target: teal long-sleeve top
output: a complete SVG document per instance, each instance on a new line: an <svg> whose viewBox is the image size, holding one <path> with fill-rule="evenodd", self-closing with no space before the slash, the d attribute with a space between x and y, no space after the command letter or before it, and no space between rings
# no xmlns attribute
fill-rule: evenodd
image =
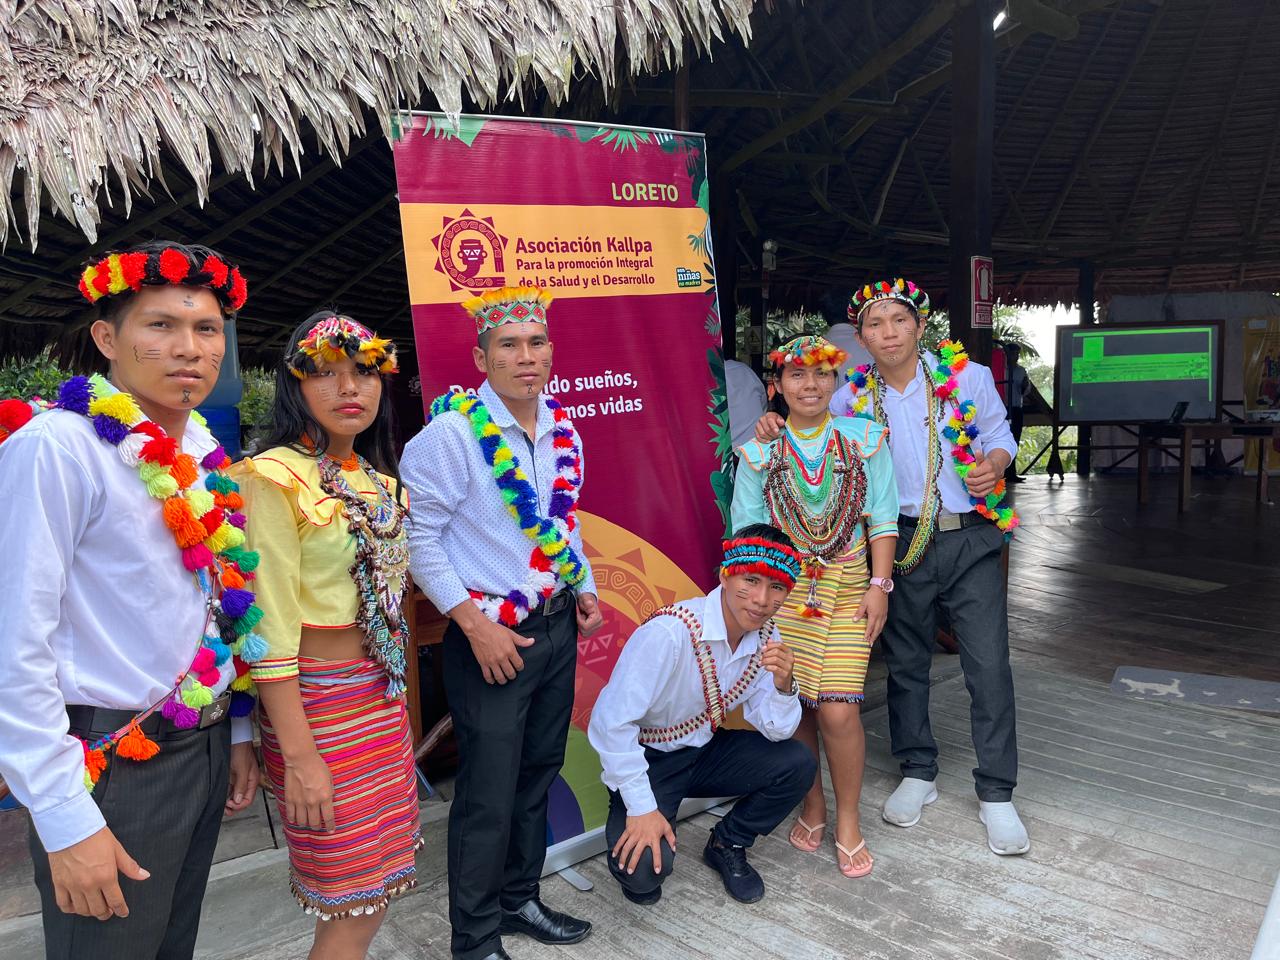
<svg viewBox="0 0 1280 960"><path fill-rule="evenodd" d="M899 502L892 457L887 444L887 431L881 424L866 418L838 417L832 419L827 429L811 440L800 439L793 434L792 439L806 456L815 456L827 446L832 428L840 431L852 444L862 458L867 480L867 492L863 519L854 538L864 533L869 542L885 537L896 537ZM765 444L752 440L738 449L740 460L736 476L731 515L732 527L737 530L752 523L772 523L763 493L766 466L778 441Z"/></svg>

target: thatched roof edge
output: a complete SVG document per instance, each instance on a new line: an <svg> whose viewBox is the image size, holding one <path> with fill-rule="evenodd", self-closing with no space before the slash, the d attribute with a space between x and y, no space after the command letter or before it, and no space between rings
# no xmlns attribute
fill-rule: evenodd
<svg viewBox="0 0 1280 960"><path fill-rule="evenodd" d="M253 177L255 157L283 170L287 155L297 166L308 127L325 153L340 162L352 139L365 135L365 116L377 116L386 134L394 111L432 94L444 113L458 115L466 97L482 109L522 95L532 83L544 87L554 102L565 100L573 82L589 72L609 86L620 77L678 66L689 42L696 56L732 32L748 38L753 0L402 0L276 0L0 0L0 245L24 226L34 248L43 202L96 242L101 210L115 190L127 209L135 194L149 195L161 173L161 158L176 160L194 182L200 204L207 199L215 153L224 171Z"/></svg>

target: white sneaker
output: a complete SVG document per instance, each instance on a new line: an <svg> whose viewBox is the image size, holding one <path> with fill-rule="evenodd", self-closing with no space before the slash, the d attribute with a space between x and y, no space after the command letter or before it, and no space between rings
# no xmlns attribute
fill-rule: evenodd
<svg viewBox="0 0 1280 960"><path fill-rule="evenodd" d="M885 821L901 827L912 827L921 820L923 806L936 802L938 795L934 782L914 778L904 777L899 785L886 801L882 811L882 816Z"/></svg>
<svg viewBox="0 0 1280 960"><path fill-rule="evenodd" d="M1029 836L1012 802L991 802L979 801L979 818L986 827L989 847L996 854L1006 856L1025 854L1030 850Z"/></svg>

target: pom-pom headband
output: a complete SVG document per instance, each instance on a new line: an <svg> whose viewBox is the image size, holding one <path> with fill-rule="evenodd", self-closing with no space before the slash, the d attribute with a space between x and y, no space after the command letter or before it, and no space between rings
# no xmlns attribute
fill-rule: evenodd
<svg viewBox="0 0 1280 960"><path fill-rule="evenodd" d="M242 308L247 298L247 284L239 269L211 252L203 255L174 246L152 251L140 250L111 254L83 269L78 289L91 304L97 304L102 298L127 292L137 292L144 286L178 285L209 288L225 309L234 313Z"/></svg>
<svg viewBox="0 0 1280 960"><path fill-rule="evenodd" d="M477 335L504 324L514 322L536 322L547 325L547 309L554 299L545 289L537 287L507 287L488 292L463 302L461 307L475 319Z"/></svg>
<svg viewBox="0 0 1280 960"><path fill-rule="evenodd" d="M774 368L782 368L789 364L801 367L817 367L822 370L839 371L847 358L846 352L823 338L809 335L794 338L769 354L769 359Z"/></svg>
<svg viewBox="0 0 1280 960"><path fill-rule="evenodd" d="M791 590L802 572L800 554L792 547L767 539L754 537L742 537L723 541L724 557L721 568L722 573L727 576L756 574L777 580Z"/></svg>
<svg viewBox="0 0 1280 960"><path fill-rule="evenodd" d="M391 340L379 337L367 328L348 317L333 314L316 323L301 340L289 360L289 370L296 378L303 379L317 372L319 364L336 362L347 357L352 358L360 368L386 374L396 373L398 369L395 347Z"/></svg>
<svg viewBox="0 0 1280 960"><path fill-rule="evenodd" d="M890 280L881 280L855 291L851 298L847 312L849 320L856 323L860 320L861 315L871 304L886 300L893 300L902 303L912 310L918 320L926 320L930 314L930 300L926 292L910 281L900 278Z"/></svg>

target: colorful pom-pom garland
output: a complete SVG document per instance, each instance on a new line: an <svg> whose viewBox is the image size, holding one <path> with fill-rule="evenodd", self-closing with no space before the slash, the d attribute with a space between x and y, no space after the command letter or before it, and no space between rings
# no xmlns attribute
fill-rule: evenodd
<svg viewBox="0 0 1280 960"><path fill-rule="evenodd" d="M723 541L724 555L720 571L726 576L758 575L781 582L789 590L793 588L801 573L801 556L793 547L760 537L740 537Z"/></svg>
<svg viewBox="0 0 1280 960"><path fill-rule="evenodd" d="M890 280L881 280L864 286L853 293L847 312L849 320L856 325L862 314L871 304L886 300L892 300L900 302L907 306L920 321L927 320L931 311L930 300L926 292L911 281L900 278Z"/></svg>
<svg viewBox="0 0 1280 960"><path fill-rule="evenodd" d="M178 285L209 288L225 309L232 312L239 311L247 300L247 284L238 267L228 263L215 253L172 246L157 250L140 250L112 253L85 268L78 283L81 294L92 304L98 303L102 298L127 292L137 292L144 286Z"/></svg>
<svg viewBox="0 0 1280 960"><path fill-rule="evenodd" d="M444 394L432 402L427 422L450 410L466 417L490 467L505 507L534 545L531 555L529 579L502 598L470 590L471 597L490 620L512 627L522 622L539 602L551 596L561 578L571 588L585 580L586 569L571 543L569 535L575 528L577 503L582 480L581 455L571 420L557 401L548 397L544 401L556 421L552 432L557 472L546 518L538 515L539 497L480 397L462 393Z"/></svg>
<svg viewBox="0 0 1280 960"><path fill-rule="evenodd" d="M963 482L977 461L970 449L980 434L976 421L978 412L973 400L958 398L959 374L968 364L968 355L960 343L945 339L939 346L937 366L929 372L933 385L933 395L951 410L947 421L941 432L951 445L950 453L955 471ZM970 496L970 501L978 514L993 522L1010 540L1020 520L1015 510L1003 502L1006 494L1006 481L1001 476L992 491L984 497ZM851 415L874 419L879 386L871 366L863 365L849 372L849 379L853 392Z"/></svg>
<svg viewBox="0 0 1280 960"><path fill-rule="evenodd" d="M768 359L775 369L781 369L788 365L800 367L815 367L824 371L839 370L848 358L846 352L823 338L809 335L794 338L770 353Z"/></svg>
<svg viewBox="0 0 1280 960"><path fill-rule="evenodd" d="M395 347L391 340L379 337L367 328L348 317L335 314L318 321L299 342L288 362L289 371L300 380L316 374L321 364L337 362L348 357L354 360L360 369L381 374L393 374L399 372Z"/></svg>
<svg viewBox="0 0 1280 960"><path fill-rule="evenodd" d="M127 726L85 745L85 785L90 791L107 765L106 751L134 760L147 760L160 749L143 734L140 724L157 709L178 728L197 726L201 708L213 702L212 688L227 683L234 692L230 711L233 716L247 715L253 706L252 685L237 678L247 675L247 665L265 655L266 642L251 630L264 615L246 586L258 562L257 554L244 549L242 502L236 483L222 472L231 461L220 444L199 463L207 472L203 490L195 486L199 476L196 459L181 451L177 441L144 416L131 395L114 391L105 381L95 378L73 377L62 385L55 407L89 417L99 438L115 446L124 463L136 470L149 495L160 501L163 520L174 536L184 568L194 574L210 607L209 623L217 627L217 635L206 634L192 662L168 696L133 719Z"/></svg>
<svg viewBox="0 0 1280 960"><path fill-rule="evenodd" d="M461 307L474 318L478 335L508 322L535 322L547 325L547 310L554 298L545 290L539 287L524 286L520 287L507 287L490 291L462 302Z"/></svg>

